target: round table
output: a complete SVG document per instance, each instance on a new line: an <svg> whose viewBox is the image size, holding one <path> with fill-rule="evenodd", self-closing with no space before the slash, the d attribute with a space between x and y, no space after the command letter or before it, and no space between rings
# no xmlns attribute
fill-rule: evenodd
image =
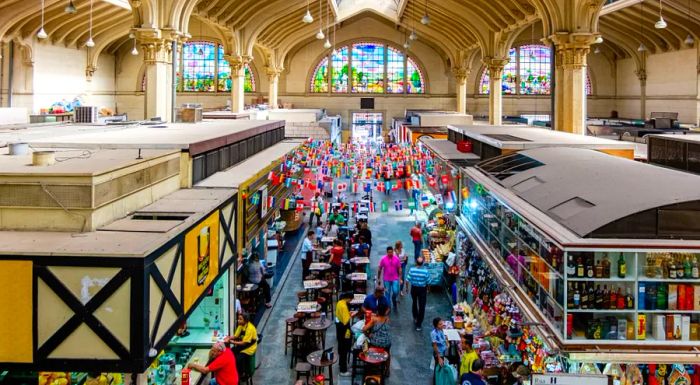
<svg viewBox="0 0 700 385"><path fill-rule="evenodd" d="M321 372L323 372L324 368L328 367L329 373L329 384L333 385L333 374L332 370L333 366L338 360L338 354L334 352L332 360L327 360L323 355L323 350L311 352L307 357L307 362L312 366L320 368Z"/></svg>
<svg viewBox="0 0 700 385"><path fill-rule="evenodd" d="M320 336L321 341L322 349L325 350L325 340L326 330L332 325L332 321L326 318L325 320L322 318L317 318L313 319L309 319L303 323L304 328L315 333Z"/></svg>
<svg viewBox="0 0 700 385"><path fill-rule="evenodd" d="M383 349L374 347L370 347L366 352L359 352L359 358L369 366L377 368L381 379L381 383L384 384L384 376L386 372L386 366L389 359L389 353ZM365 372L365 376L372 373L366 369Z"/></svg>

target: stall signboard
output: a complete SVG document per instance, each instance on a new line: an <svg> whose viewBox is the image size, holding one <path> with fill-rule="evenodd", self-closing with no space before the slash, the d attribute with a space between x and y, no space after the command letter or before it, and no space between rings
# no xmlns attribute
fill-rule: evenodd
<svg viewBox="0 0 700 385"><path fill-rule="evenodd" d="M269 206L268 199L268 186L264 184L259 190L261 196L260 203L260 218L264 218L267 214Z"/></svg>
<svg viewBox="0 0 700 385"><path fill-rule="evenodd" d="M218 274L219 264L219 212L216 211L202 221L185 235L184 256L183 308L186 313L192 305L201 295Z"/></svg>
<svg viewBox="0 0 700 385"><path fill-rule="evenodd" d="M534 385L608 385L608 378L606 375L584 374L556 373L550 373L548 374L533 374L531 384Z"/></svg>

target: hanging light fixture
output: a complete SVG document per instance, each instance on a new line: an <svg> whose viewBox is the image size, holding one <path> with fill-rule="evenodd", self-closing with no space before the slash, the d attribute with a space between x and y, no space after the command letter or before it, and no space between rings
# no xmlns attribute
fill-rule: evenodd
<svg viewBox="0 0 700 385"><path fill-rule="evenodd" d="M39 31L37 33L37 37L40 39L46 39L48 36L45 30L44 29L44 11L45 13L44 6L44 0L41 0L41 27Z"/></svg>
<svg viewBox="0 0 700 385"><path fill-rule="evenodd" d="M684 43L688 46L692 46L694 43L694 39L693 37L689 32L687 36L684 41ZM691 21L691 0L688 0L687 13L687 17L689 24Z"/></svg>
<svg viewBox="0 0 700 385"><path fill-rule="evenodd" d="M326 10L327 16L326 35L326 40L324 43L324 48L329 50L332 46L329 39L330 35L330 12L328 2L327 5Z"/></svg>
<svg viewBox="0 0 700 385"><path fill-rule="evenodd" d="M68 5L64 8L65 13L70 14L74 14L78 11L77 10L73 3L73 0L69 0L69 1Z"/></svg>
<svg viewBox="0 0 700 385"><path fill-rule="evenodd" d="M90 0L90 5L89 26L89 37L85 44L87 47L91 48L95 46L95 44L92 37L93 13L93 0Z"/></svg>
<svg viewBox="0 0 700 385"><path fill-rule="evenodd" d="M595 40L594 43L597 44L602 44L604 42L604 38L603 40L602 36L598 36Z"/></svg>
<svg viewBox="0 0 700 385"><path fill-rule="evenodd" d="M425 5L425 11L423 16L421 19L421 23L424 25L429 25L430 23L430 18L428 14L428 0L426 0Z"/></svg>
<svg viewBox="0 0 700 385"><path fill-rule="evenodd" d="M323 31L322 15L323 17L322 10L322 2L323 1L319 0L319 9L320 13L319 26L319 30L317 34L316 33L316 38L319 40L321 40L325 38L325 35Z"/></svg>
<svg viewBox="0 0 700 385"><path fill-rule="evenodd" d="M139 52L136 45L136 40L135 35L131 34L133 36L129 36L133 38L133 47L131 51L131 55L135 56L139 55Z"/></svg>
<svg viewBox="0 0 700 385"><path fill-rule="evenodd" d="M305 14L302 19L303 22L307 24L308 24L312 23L314 19L313 18L310 12L309 0L307 0L307 9Z"/></svg>
<svg viewBox="0 0 700 385"><path fill-rule="evenodd" d="M601 51L599 47L596 47L594 50L594 54L599 54Z"/></svg>
<svg viewBox="0 0 700 385"><path fill-rule="evenodd" d="M643 0L640 3L640 41L644 34L643 11L643 10ZM643 52L647 51L647 48L642 41L640 44L637 50L639 52Z"/></svg>
<svg viewBox="0 0 700 385"><path fill-rule="evenodd" d="M663 29L667 27L667 24L662 15L663 5L662 0L659 0L659 19L654 25L656 29Z"/></svg>
<svg viewBox="0 0 700 385"><path fill-rule="evenodd" d="M413 41L417 40L418 38L415 28L415 4L413 4L412 15L413 26L411 34L409 35L409 39Z"/></svg>

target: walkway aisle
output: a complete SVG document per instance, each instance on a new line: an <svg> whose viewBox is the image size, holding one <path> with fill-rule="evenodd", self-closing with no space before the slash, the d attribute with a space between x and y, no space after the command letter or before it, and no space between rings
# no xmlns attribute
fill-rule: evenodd
<svg viewBox="0 0 700 385"><path fill-rule="evenodd" d="M387 381L388 385L419 384L431 384L432 376L429 366L431 357L430 336L432 318L437 316L444 317L451 312L448 299L443 290L428 295L425 319L422 332L415 331L412 320L410 295L401 298L398 311L391 314L392 338L392 361L391 376ZM292 269L271 312L268 323L262 331L264 338L259 348L258 355L259 368L256 373L254 382L259 385L276 384L294 384L295 372L289 369L290 353L284 355L284 341L285 319L293 316L296 303L296 292L301 290L301 263L296 255ZM371 214L369 223L372 234L373 248L371 257L372 265L372 278L376 277L377 266L388 245L393 246L397 240L401 240L409 254L409 261L412 260L413 247L408 233L415 220L413 216L409 216L409 211L397 212L392 209L388 212ZM381 200L406 199L405 191L395 191L390 198L383 194L374 193L379 208ZM339 377L339 370L336 364L333 371L335 378L334 384L350 385L349 378ZM328 331L326 339L328 346L337 346L334 325ZM373 291L374 283L370 282L369 292ZM358 376L356 383L361 384Z"/></svg>

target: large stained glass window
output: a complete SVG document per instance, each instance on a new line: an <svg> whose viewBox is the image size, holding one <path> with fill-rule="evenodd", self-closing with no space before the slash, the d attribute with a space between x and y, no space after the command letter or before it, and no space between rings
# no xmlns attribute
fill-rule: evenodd
<svg viewBox="0 0 700 385"><path fill-rule="evenodd" d="M524 45L517 48L513 48L509 50L509 63L504 67L502 93L504 94L539 95L551 94L551 51L549 47L542 45ZM478 91L481 95L490 93L490 81L487 67L482 74ZM590 79L587 73L586 80L586 94L591 96L592 92Z"/></svg>
<svg viewBox="0 0 700 385"><path fill-rule="evenodd" d="M362 42L348 46L344 46L334 51L327 57L323 57L313 70L309 84L309 90L313 93L362 93L421 94L426 92L425 78L418 64L413 58L407 57L403 51L382 43Z"/></svg>
<svg viewBox="0 0 700 385"><path fill-rule="evenodd" d="M181 63L177 62L178 74L178 89L187 92L231 92L231 72L229 64L224 57L224 50L222 46L215 43L203 41L193 41L183 44ZM246 63L245 70L244 88L245 92L256 92L255 76L250 66Z"/></svg>
<svg viewBox="0 0 700 385"><path fill-rule="evenodd" d="M368 43L353 44L351 57L352 61L352 92L357 93L384 93L384 68L385 56L384 58L385 49L384 45L380 45Z"/></svg>

